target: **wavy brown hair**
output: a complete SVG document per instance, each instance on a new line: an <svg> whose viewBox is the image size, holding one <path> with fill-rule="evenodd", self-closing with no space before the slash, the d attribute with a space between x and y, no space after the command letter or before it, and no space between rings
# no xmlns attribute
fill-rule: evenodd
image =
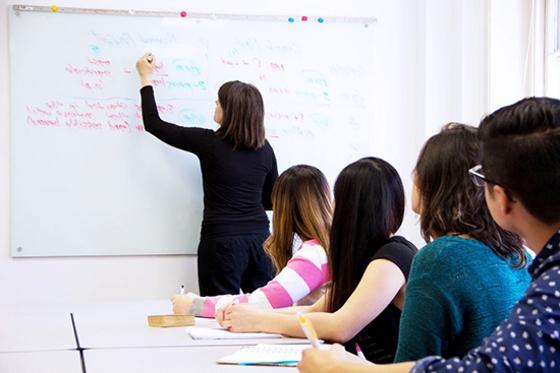
<svg viewBox="0 0 560 373"><path fill-rule="evenodd" d="M442 128L441 132L431 137L426 143L420 153L415 169L415 181L420 197L420 222L422 235L426 242L430 242L435 238L450 234L458 236L465 235L483 243L492 249L495 254L511 263L516 267L523 267L527 262L526 253L518 236L499 227L492 218L485 202L484 190L473 183L467 170L480 163L480 144L477 127L456 123L449 123Z"/></svg>
<svg viewBox="0 0 560 373"><path fill-rule="evenodd" d="M329 237L332 215L331 194L329 185L323 173L317 168L306 165L297 165L289 168L280 175L276 181L272 191L273 214L272 223L272 233L264 244L264 249L271 258L277 272L281 271L293 255L292 248L295 233L304 241L314 239L318 240L322 247L327 250L329 246Z"/></svg>
<svg viewBox="0 0 560 373"><path fill-rule="evenodd" d="M224 139L232 143L234 148L251 149L257 149L265 145L264 113L264 103L261 95L259 91L255 86L239 81L232 81L224 83L219 89L218 94L218 99L223 111L223 118L220 127L216 132L220 138Z"/></svg>

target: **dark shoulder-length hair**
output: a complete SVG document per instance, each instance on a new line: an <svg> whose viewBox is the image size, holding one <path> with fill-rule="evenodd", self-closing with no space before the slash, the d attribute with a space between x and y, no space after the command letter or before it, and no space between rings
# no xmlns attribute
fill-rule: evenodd
<svg viewBox="0 0 560 373"><path fill-rule="evenodd" d="M485 202L484 190L473 183L467 170L480 163L480 146L477 127L456 123L449 123L442 128L441 132L431 137L426 143L420 153L415 169L414 176L420 199L420 221L422 237L428 242L440 236L451 234L459 236L466 235L487 245L500 257L510 261L517 267L524 266L527 260L521 239L516 235L499 227L492 218Z"/></svg>
<svg viewBox="0 0 560 373"><path fill-rule="evenodd" d="M223 84L218 91L218 99L223 111L223 117L221 125L217 132L218 136L223 139L232 143L235 149L257 149L265 145L264 113L264 105L262 97L259 91L255 86L239 81L230 81Z"/></svg>
<svg viewBox="0 0 560 373"><path fill-rule="evenodd" d="M327 309L331 312L335 312L345 303L357 286L373 256L376 252L399 228L402 222L404 211L405 201L403 185L398 173L390 164L379 158L370 157L361 159L345 167L336 180L334 191L335 204L330 239L329 264L332 275L332 284L327 296Z"/></svg>

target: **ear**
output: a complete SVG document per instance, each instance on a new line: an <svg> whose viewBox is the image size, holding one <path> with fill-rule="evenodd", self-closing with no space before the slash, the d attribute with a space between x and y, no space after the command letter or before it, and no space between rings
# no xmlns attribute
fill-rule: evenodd
<svg viewBox="0 0 560 373"><path fill-rule="evenodd" d="M493 196L502 215L507 215L511 214L513 202L509 197L506 191L502 186L496 185L491 185L493 192Z"/></svg>
<svg viewBox="0 0 560 373"><path fill-rule="evenodd" d="M413 182L412 188L411 203L411 207L414 213L419 214L417 215L421 214L422 207L422 203L421 199L420 192L415 182Z"/></svg>

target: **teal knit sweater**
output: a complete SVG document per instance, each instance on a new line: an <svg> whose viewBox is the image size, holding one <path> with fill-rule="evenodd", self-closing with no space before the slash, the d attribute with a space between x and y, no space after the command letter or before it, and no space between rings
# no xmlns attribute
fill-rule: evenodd
<svg viewBox="0 0 560 373"><path fill-rule="evenodd" d="M433 241L418 252L413 261L406 290L404 308L401 315L398 346L395 362L415 360L431 355L437 355L445 357L462 356L469 350L481 344L483 338L489 336L498 324L505 320L513 306L526 290L531 280L526 267L516 270L506 261L496 256L490 248L478 241L452 236L444 236Z"/></svg>

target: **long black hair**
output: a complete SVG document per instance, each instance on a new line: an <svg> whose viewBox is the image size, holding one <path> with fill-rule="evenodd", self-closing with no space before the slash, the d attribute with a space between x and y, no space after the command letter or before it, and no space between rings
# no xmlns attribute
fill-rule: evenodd
<svg viewBox="0 0 560 373"><path fill-rule="evenodd" d="M402 182L396 170L388 163L380 158L368 157L359 160L345 167L337 178L334 189L335 206L330 237L329 261L332 277L332 284L328 293L327 308L330 312L336 311L345 303L357 286L372 258L376 252L399 228L403 219L405 200Z"/></svg>

